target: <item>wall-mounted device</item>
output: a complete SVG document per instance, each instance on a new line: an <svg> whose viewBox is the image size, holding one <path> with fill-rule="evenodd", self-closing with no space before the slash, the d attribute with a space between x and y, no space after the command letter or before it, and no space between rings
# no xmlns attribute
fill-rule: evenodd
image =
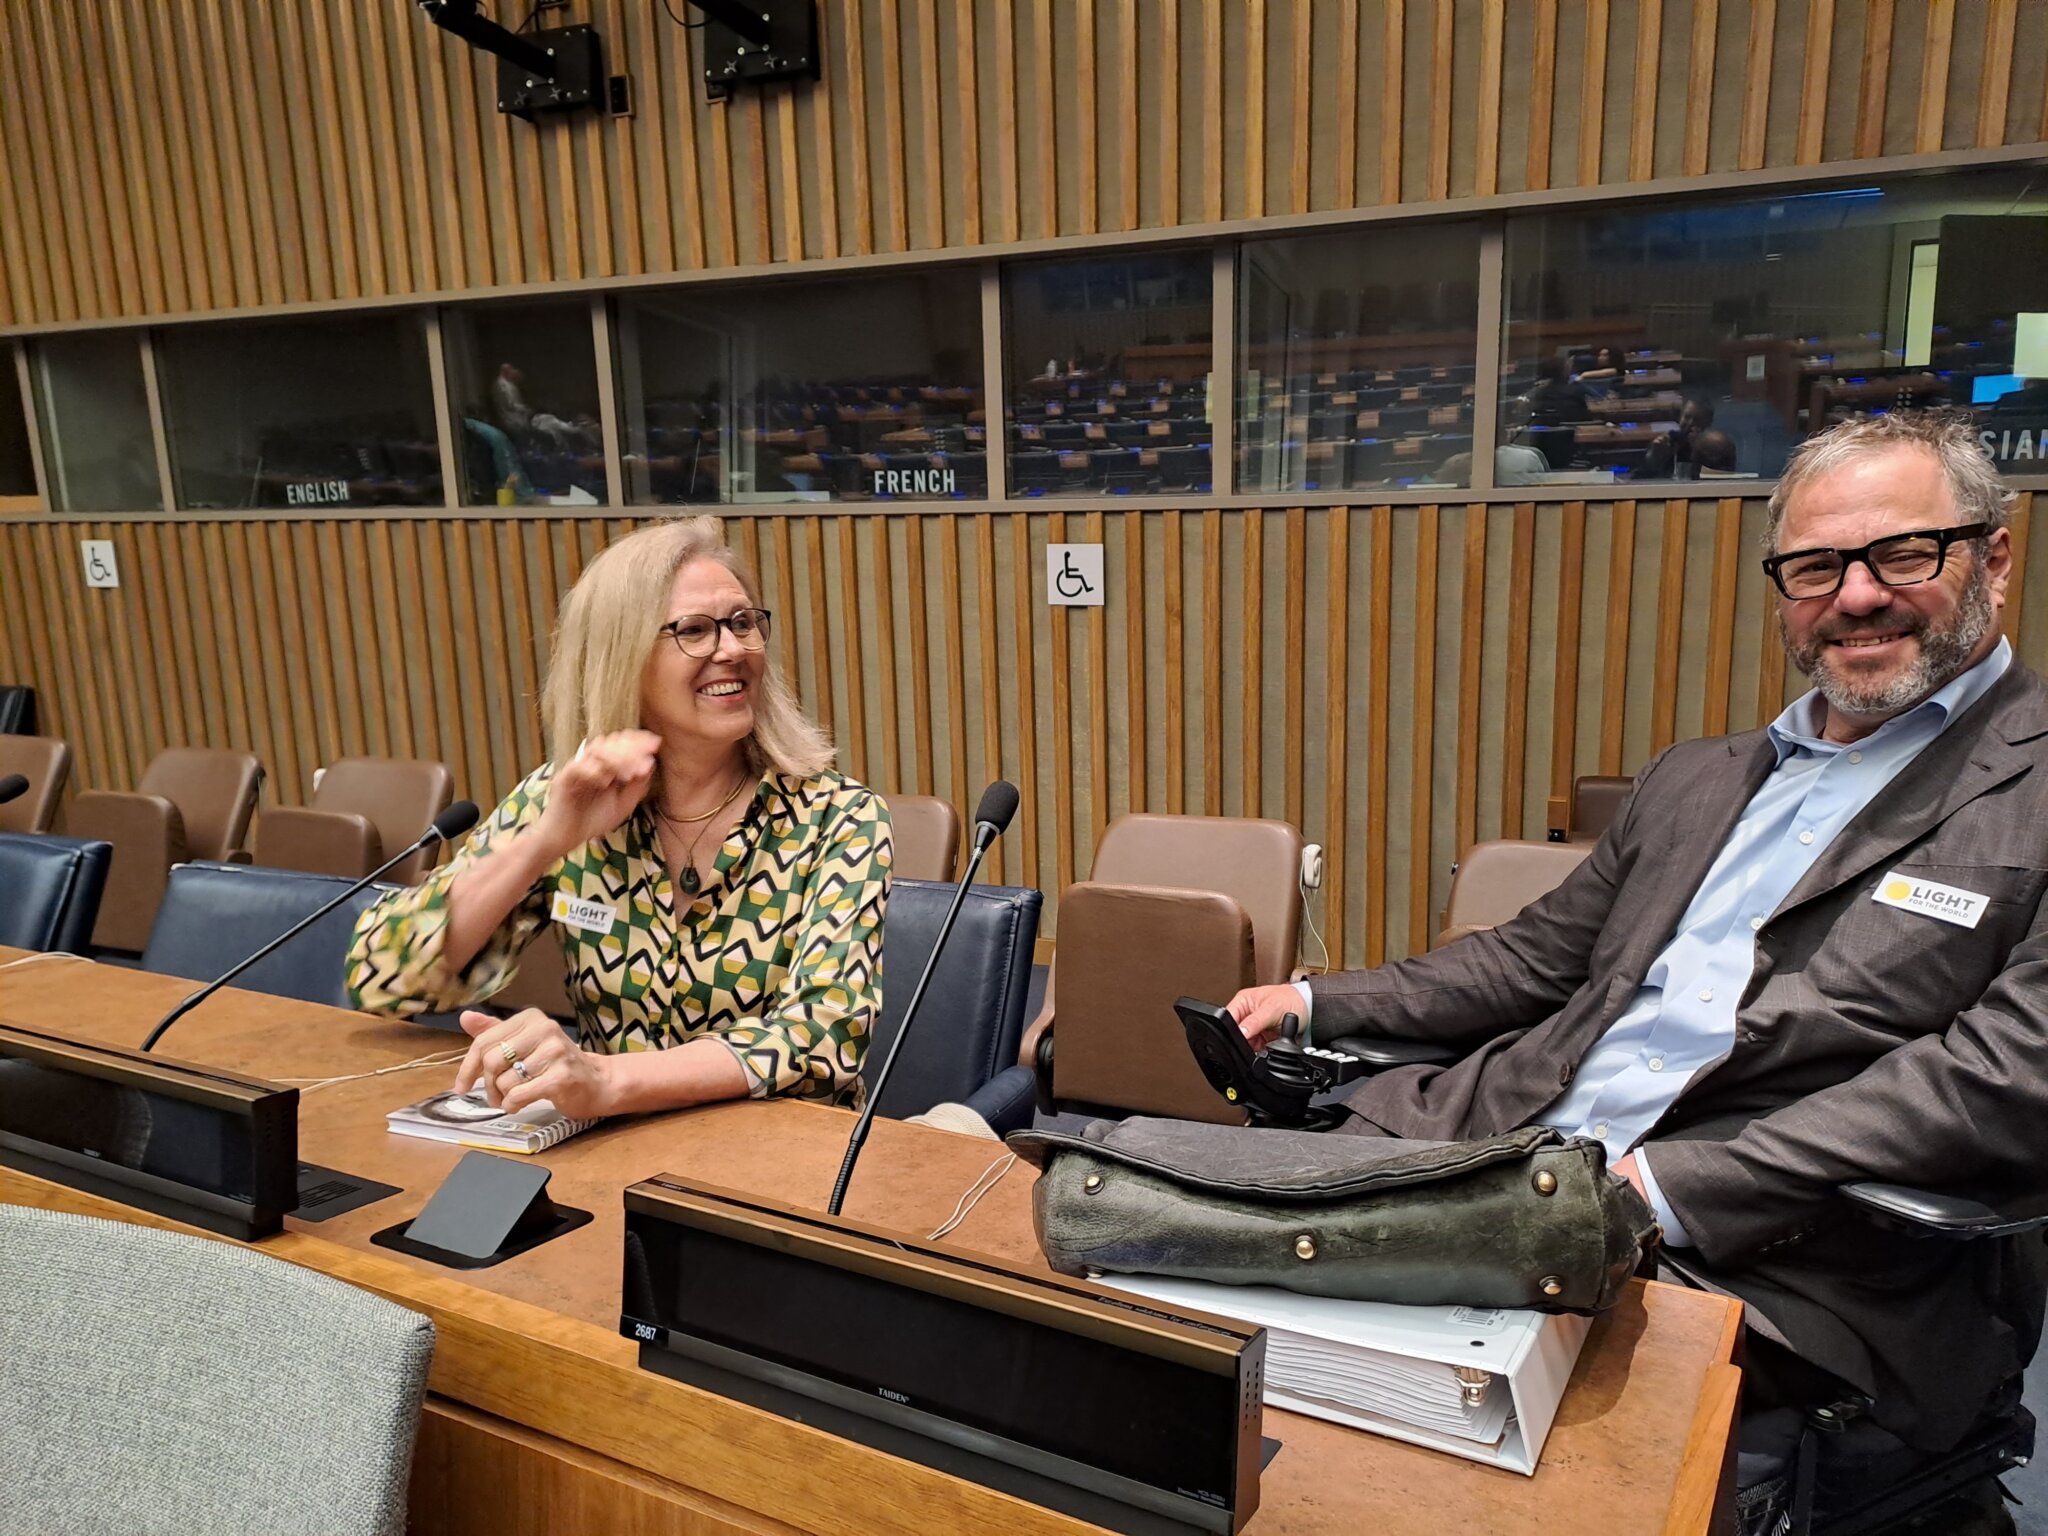
<svg viewBox="0 0 2048 1536"><path fill-rule="evenodd" d="M691 0L707 17L702 33L706 98L716 101L726 98L737 85L798 78L820 79L821 71L816 0Z"/></svg>
<svg viewBox="0 0 2048 1536"><path fill-rule="evenodd" d="M500 60L496 96L498 110L531 121L540 113L568 111L604 105L606 87L602 41L595 29L585 24L513 32L479 11L479 0L416 0L424 14L434 24ZM568 0L540 0L536 12L566 4Z"/></svg>

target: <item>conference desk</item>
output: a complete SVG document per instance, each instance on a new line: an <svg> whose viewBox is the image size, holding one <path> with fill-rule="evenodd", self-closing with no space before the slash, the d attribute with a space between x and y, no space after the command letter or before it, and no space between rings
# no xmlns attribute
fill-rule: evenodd
<svg viewBox="0 0 2048 1536"><path fill-rule="evenodd" d="M439 1333L412 1484L412 1530L432 1536L514 1536L526 1532L1003 1532L1007 1536L1052 1536L1093 1526L638 1369L635 1346L618 1334L623 1187L660 1171L823 1208L852 1117L842 1110L791 1102L739 1103L603 1125L545 1153L554 1199L595 1213L589 1225L491 1269L458 1273L369 1245L370 1234L414 1214L462 1154L461 1148L388 1134L383 1114L445 1084L453 1068L429 1065L309 1090L301 1100L301 1158L401 1187L402 1193L321 1223L288 1218L286 1231L256 1246L432 1315ZM1265 1432L1280 1441L1249 1531L1280 1536L1365 1532L1437 1536L1584 1530L1608 1536L1724 1530L1740 1308L1716 1296L1640 1282L1592 1330L1535 1476L1526 1478L1278 1410L1267 1410ZM325 1078L393 1066L467 1044L449 1033L261 995L226 990L178 1023L159 1049L172 1057L275 1080ZM0 1018L27 1028L132 1047L189 986L174 979L56 957L10 967L22 952L0 949ZM846 1203L848 1217L927 1235L1003 1151L987 1141L878 1120ZM949 1240L1025 1267L1042 1266L1031 1230L1029 1165L1014 1164ZM165 1220L0 1167L0 1200L168 1226Z"/></svg>

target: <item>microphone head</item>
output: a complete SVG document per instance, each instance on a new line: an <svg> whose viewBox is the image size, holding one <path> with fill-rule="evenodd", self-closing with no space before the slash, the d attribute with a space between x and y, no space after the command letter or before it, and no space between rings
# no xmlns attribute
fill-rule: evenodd
<svg viewBox="0 0 2048 1536"><path fill-rule="evenodd" d="M479 808L473 801L462 800L454 802L434 817L430 830L435 840L451 840L463 836L473 828L480 818Z"/></svg>
<svg viewBox="0 0 2048 1536"><path fill-rule="evenodd" d="M0 803L5 803L16 799L28 790L31 781L19 772L0 776Z"/></svg>
<svg viewBox="0 0 2048 1536"><path fill-rule="evenodd" d="M1019 808L1020 796L1017 787L1007 780L997 780L985 789L976 810L974 823L978 834L984 827L997 837L1006 830Z"/></svg>

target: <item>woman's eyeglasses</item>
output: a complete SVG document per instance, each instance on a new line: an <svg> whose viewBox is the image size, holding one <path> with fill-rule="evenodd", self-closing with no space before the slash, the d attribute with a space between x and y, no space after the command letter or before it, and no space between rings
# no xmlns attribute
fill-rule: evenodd
<svg viewBox="0 0 2048 1536"><path fill-rule="evenodd" d="M662 626L657 633L671 638L684 656L696 659L708 658L718 649L720 629L728 631L743 650L759 651L764 648L770 632L771 614L767 609L742 608L723 618L699 614L682 615Z"/></svg>

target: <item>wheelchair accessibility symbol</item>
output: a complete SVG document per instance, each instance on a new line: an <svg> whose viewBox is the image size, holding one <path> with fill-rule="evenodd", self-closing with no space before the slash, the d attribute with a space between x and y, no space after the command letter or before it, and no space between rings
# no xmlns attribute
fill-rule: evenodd
<svg viewBox="0 0 2048 1536"><path fill-rule="evenodd" d="M1049 604L1056 606L1103 606L1103 546L1099 544L1052 544L1047 546L1047 591Z"/></svg>
<svg viewBox="0 0 2048 1536"><path fill-rule="evenodd" d="M88 588L115 589L120 586L119 568L112 540L80 540L85 579Z"/></svg>

